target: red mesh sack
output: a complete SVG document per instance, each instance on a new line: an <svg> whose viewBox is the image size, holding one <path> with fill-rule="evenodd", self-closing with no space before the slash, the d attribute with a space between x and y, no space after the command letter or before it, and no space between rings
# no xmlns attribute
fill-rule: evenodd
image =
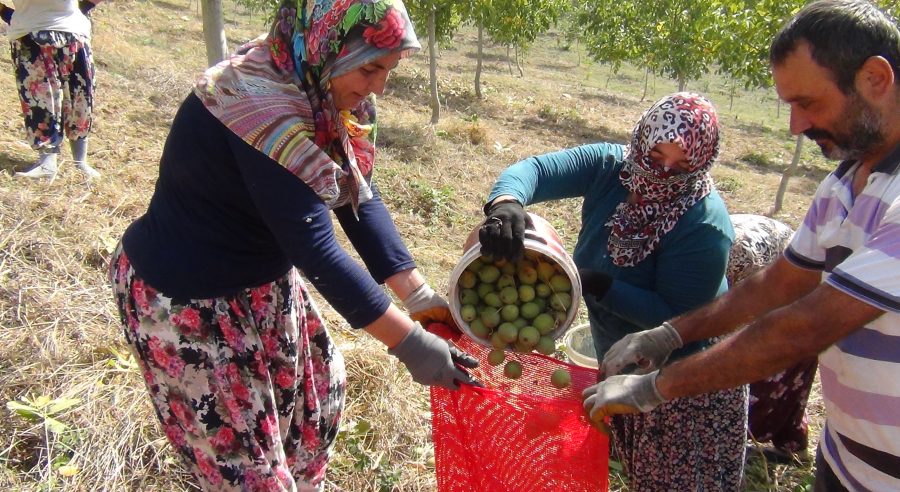
<svg viewBox="0 0 900 492"><path fill-rule="evenodd" d="M524 354L507 351L507 360L518 360L523 366L522 376L515 380L503 376L503 365L492 366L487 363L488 349L445 325L435 323L429 326L429 330L451 341L477 359L481 365L470 372L486 387L481 388L465 385L457 391L431 386L432 425L437 483L439 492L505 492L546 491L585 492L607 491L608 485L608 441L606 436L591 425L582 407L581 391L596 382L596 370L572 365L536 353ZM555 388L550 382L552 372L559 368L566 368L572 376L572 385L564 389Z"/></svg>

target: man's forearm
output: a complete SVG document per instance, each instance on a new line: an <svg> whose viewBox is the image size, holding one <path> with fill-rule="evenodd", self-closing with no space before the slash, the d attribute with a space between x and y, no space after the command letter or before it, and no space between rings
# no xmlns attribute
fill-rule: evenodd
<svg viewBox="0 0 900 492"><path fill-rule="evenodd" d="M789 262L782 256L772 265L741 282L724 295L701 307L670 321L685 343L727 334L775 309L789 304L813 291L820 283L820 272L800 269Z"/></svg>
<svg viewBox="0 0 900 492"><path fill-rule="evenodd" d="M811 294L792 304L775 310L709 349L677 362L662 369L657 380L658 391L667 399L689 396L751 383L777 373L802 360L820 353L834 343L881 315L883 311L847 295L824 283Z"/></svg>

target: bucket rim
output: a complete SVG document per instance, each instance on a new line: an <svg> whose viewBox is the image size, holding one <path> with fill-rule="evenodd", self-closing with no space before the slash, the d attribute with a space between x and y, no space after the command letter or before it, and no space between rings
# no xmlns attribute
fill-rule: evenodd
<svg viewBox="0 0 900 492"><path fill-rule="evenodd" d="M583 323L573 327L568 330L563 339L565 354L571 359L573 363L582 367L594 368L595 369L599 368L599 363L597 359L585 355L575 350L572 344L572 337L580 330L590 330L590 323Z"/></svg>

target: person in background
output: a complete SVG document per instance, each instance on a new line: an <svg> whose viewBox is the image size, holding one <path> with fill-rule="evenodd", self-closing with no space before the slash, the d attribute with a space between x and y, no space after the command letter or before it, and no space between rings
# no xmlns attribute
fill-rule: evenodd
<svg viewBox="0 0 900 492"><path fill-rule="evenodd" d="M648 373L614 375L585 391L585 408L596 418L617 412L649 412L666 401L756 381L817 355L826 417L816 456L815 491L865 490L900 491L900 239L900 33L896 23L870 2L858 0L822 0L808 4L777 33L769 52L776 92L791 107L790 130L816 141L825 156L842 162L823 180L804 219L781 258L708 305L627 339L602 363L611 376L631 364L644 362ZM737 332L707 350L663 367L658 362L679 345L733 331Z"/></svg>
<svg viewBox="0 0 900 492"><path fill-rule="evenodd" d="M525 205L566 198L582 197L581 227L573 258L579 269L596 352L603 355L617 340L707 302L726 290L725 270L734 232L724 203L716 191L710 172L719 151L719 126L715 109L705 97L690 93L677 93L661 98L643 114L633 130L630 146L610 143L595 143L526 159L507 168L496 181L484 207L487 217L479 232L482 254L514 260L522 256L524 230L530 226ZM645 415L614 417L611 422L614 450L623 462L631 491L681 490L738 490L742 481L746 436L747 387L742 387L672 401ZM703 349L713 341L701 339L672 355L676 359Z"/></svg>
<svg viewBox="0 0 900 492"><path fill-rule="evenodd" d="M808 426L806 410L807 401L817 368L817 360L813 356L775 375L750 384L750 394L748 416L748 431L750 438L759 443L771 442L773 445L753 449L761 454L770 462L782 464L794 463L795 459L803 461L808 445ZM777 260L790 241L793 231L788 225L768 217L750 214L732 214L731 219L735 232L735 240L730 252L726 276L730 288Z"/></svg>
<svg viewBox="0 0 900 492"><path fill-rule="evenodd" d="M52 180L57 175L60 151L64 138L68 139L75 167L89 180L99 177L100 173L89 164L87 159L88 139L93 119L94 80L95 72L90 42L91 28L88 14L100 0L13 0L13 8L3 5L0 9L0 17L10 25L7 31L11 46L11 53L24 120L25 132L30 144L38 153L38 159L29 169L15 174L20 177Z"/></svg>
<svg viewBox="0 0 900 492"><path fill-rule="evenodd" d="M375 95L382 95L388 76L402 58L421 48L401 0L284 0L277 9L270 33L241 47L230 58L207 70L176 113L163 151L156 188L146 213L130 225L111 261L110 276L126 339L138 358L153 405L168 440L204 490L300 491L323 490L327 463L338 431L345 395L344 363L300 275L304 276L353 328L361 328L385 344L420 384L452 388L475 382L463 368L477 365L476 360L421 327L421 323L451 320L448 303L429 287L407 250L373 182L376 124ZM338 243L329 211L333 212L367 268L354 261ZM406 313L390 301L382 282L401 300Z"/></svg>

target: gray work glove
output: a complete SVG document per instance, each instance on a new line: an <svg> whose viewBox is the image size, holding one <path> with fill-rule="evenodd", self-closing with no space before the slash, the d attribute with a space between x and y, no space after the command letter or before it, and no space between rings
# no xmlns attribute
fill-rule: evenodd
<svg viewBox="0 0 900 492"><path fill-rule="evenodd" d="M459 389L459 383L481 385L462 368L474 368L478 366L477 360L446 341L442 338L423 329L417 321L413 329L397 346L388 350L389 354L398 358L407 368L411 374L414 381L423 385L439 385L449 389Z"/></svg>
<svg viewBox="0 0 900 492"><path fill-rule="evenodd" d="M604 417L615 414L623 414L645 412L652 410L666 401L660 394L656 386L656 380L659 370L647 374L637 375L624 375L614 376L584 390L581 396L584 398L583 407L588 413L592 421L601 422Z"/></svg>
<svg viewBox="0 0 900 492"><path fill-rule="evenodd" d="M412 319L421 323L426 326L433 322L443 323L451 327L455 327L448 302L438 294L426 283L424 283L416 289L403 300L403 306L407 311Z"/></svg>
<svg viewBox="0 0 900 492"><path fill-rule="evenodd" d="M603 374L607 377L616 375L626 367L635 363L638 367L637 373L646 373L660 368L667 360L671 352L683 346L681 337L671 324L665 322L660 326L647 330L627 335L613 345L603 358L602 365Z"/></svg>

